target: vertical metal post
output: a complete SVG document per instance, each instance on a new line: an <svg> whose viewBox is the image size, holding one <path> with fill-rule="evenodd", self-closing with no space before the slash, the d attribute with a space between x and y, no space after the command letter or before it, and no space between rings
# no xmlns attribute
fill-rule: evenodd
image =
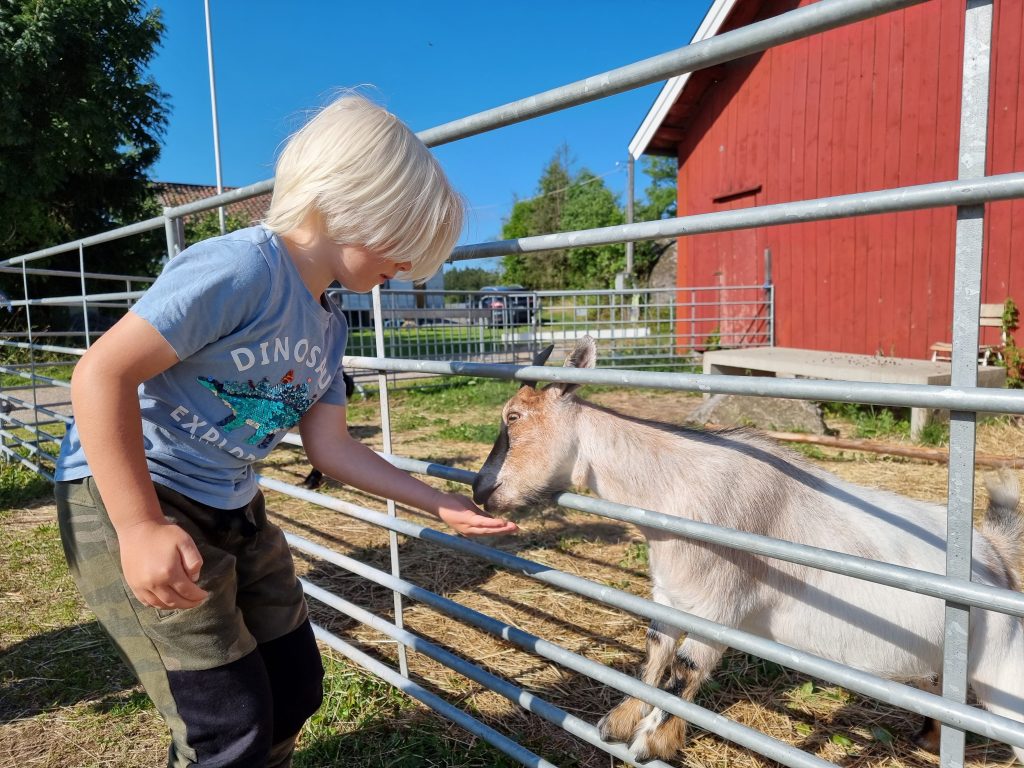
<svg viewBox="0 0 1024 768"><path fill-rule="evenodd" d="M31 378L34 425L35 437L38 445L41 428L39 421L40 416L39 409L40 404L38 398L36 371L36 361L34 340L32 335L31 304L29 300L29 291L27 277L27 262L21 262L22 272L23 291L25 300L26 324L26 336L29 349L29 370Z"/></svg>
<svg viewBox="0 0 1024 768"><path fill-rule="evenodd" d="M383 445L383 449L386 454L392 454L393 450L390 417L387 376L384 371L378 371L378 377ZM383 314L380 285L372 288L372 304L373 308L376 349L376 356L385 357ZM389 541L391 560L391 572L396 578L400 578L400 558L396 531L389 530ZM393 592L396 627L404 627L402 597L400 593ZM408 663L405 645L397 643L400 673L408 678ZM387 499L387 514L392 517L397 517L396 505L392 499Z"/></svg>
<svg viewBox="0 0 1024 768"><path fill-rule="evenodd" d="M983 237L983 205L957 207L951 381L953 387L975 387L977 383L977 358L981 296ZM992 15L992 0L968 0L965 19L963 74L958 178L963 179L983 177L985 173ZM967 580L971 579L972 529L976 416L975 412L951 411L950 423L946 569L947 576ZM969 607L947 601L945 611L945 634L942 694L948 699L961 703L966 701L967 688ZM965 735L962 730L943 724L940 741L940 763L943 768L958 768L964 764Z"/></svg>
<svg viewBox="0 0 1024 768"><path fill-rule="evenodd" d="M183 224L180 218L166 216L166 208L165 210L165 229L167 249L167 258L168 260L179 254L182 250L184 241Z"/></svg>
<svg viewBox="0 0 1024 768"><path fill-rule="evenodd" d="M627 164L627 183L626 222L628 225L634 223L634 200L635 196L634 167L634 157L629 153ZM628 280L632 283L632 279L634 264L634 242L630 241L626 243L626 261L625 272Z"/></svg>
<svg viewBox="0 0 1024 768"><path fill-rule="evenodd" d="M80 242L79 246L80 280L82 296L83 325L85 337L85 346L88 350L91 340L88 312L88 308L85 279L84 274L85 270L84 265L84 247Z"/></svg>
<svg viewBox="0 0 1024 768"><path fill-rule="evenodd" d="M221 194L223 190L221 170L218 112L217 108L211 21L209 0L204 0L205 19L211 101L214 149L216 175L217 193ZM225 210L222 205L218 210L220 232L223 236L226 232Z"/></svg>

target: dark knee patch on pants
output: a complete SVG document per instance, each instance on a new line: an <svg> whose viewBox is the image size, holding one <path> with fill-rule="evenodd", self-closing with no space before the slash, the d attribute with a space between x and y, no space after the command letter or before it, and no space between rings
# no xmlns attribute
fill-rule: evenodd
<svg viewBox="0 0 1024 768"><path fill-rule="evenodd" d="M195 751L198 766L235 766L258 765L265 763L272 743L273 713L271 686L260 654L253 652L240 659L215 669L196 671L167 671L167 677L172 697L179 715L185 723L187 745Z"/></svg>
<svg viewBox="0 0 1024 768"><path fill-rule="evenodd" d="M263 661L272 691L273 705L273 742L277 743L298 733L304 722L318 710L323 700L323 685L324 670L311 625L307 620L295 630L277 639L258 645L258 651Z"/></svg>

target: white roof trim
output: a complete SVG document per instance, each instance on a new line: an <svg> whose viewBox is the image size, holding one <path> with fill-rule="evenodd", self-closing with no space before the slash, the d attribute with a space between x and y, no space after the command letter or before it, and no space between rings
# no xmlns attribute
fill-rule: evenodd
<svg viewBox="0 0 1024 768"><path fill-rule="evenodd" d="M667 81L628 146L630 156L637 160L644 153L670 109L681 93L691 73L687 73L673 77ZM738 0L714 0L690 44L715 36Z"/></svg>

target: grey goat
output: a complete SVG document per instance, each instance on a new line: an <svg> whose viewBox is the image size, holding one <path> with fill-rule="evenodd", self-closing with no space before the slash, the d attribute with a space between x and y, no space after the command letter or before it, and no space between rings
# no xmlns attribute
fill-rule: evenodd
<svg viewBox="0 0 1024 768"><path fill-rule="evenodd" d="M546 501L573 486L589 488L602 498L682 517L940 574L945 569L945 508L843 481L756 432L746 430L702 431L628 417L575 397L576 384L553 383L541 388L525 385L504 405L500 434L474 484L474 499L489 511L504 514L526 505ZM682 538L658 529L643 529L648 542L653 601L885 677L933 689L942 668L944 612L942 600L817 569ZM969 644L969 681L980 703L994 713L1024 722L1024 621L1017 617L972 608ZM1019 489L1016 477L1007 470L989 484L990 506L973 540L973 581L1020 590L1017 573L1024 550L1024 525L1017 511ZM690 700L720 661L725 647L690 635L675 649L682 631L653 621L648 631L642 680ZM670 758L684 745L685 722L634 698L626 698L598 723L605 740L628 741L636 759ZM593 368L596 356L594 340L584 336L564 365ZM917 742L935 749L935 726L926 722ZM1017 759L1024 763L1024 749L1013 747Z"/></svg>

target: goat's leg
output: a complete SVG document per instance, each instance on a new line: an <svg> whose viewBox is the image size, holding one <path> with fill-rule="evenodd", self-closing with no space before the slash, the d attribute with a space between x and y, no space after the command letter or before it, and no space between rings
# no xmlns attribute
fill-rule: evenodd
<svg viewBox="0 0 1024 768"><path fill-rule="evenodd" d="M670 676L663 688L687 701L692 701L700 686L717 666L726 647L688 637L682 644L672 660ZM640 721L629 750L637 760L644 761L656 758L671 759L684 746L686 735L686 721L658 708L654 708Z"/></svg>
<svg viewBox="0 0 1024 768"><path fill-rule="evenodd" d="M973 608L970 617L970 628L968 681L980 704L989 712L1020 722L1024 721L1024 625L1019 618ZM1024 747L1010 746L1018 763L1024 764Z"/></svg>
<svg viewBox="0 0 1024 768"><path fill-rule="evenodd" d="M915 745L932 753L938 753L940 748L940 723L932 717L923 716L919 730L912 739ZM939 694L941 690L941 677L936 677L929 681L916 684L920 689L930 693Z"/></svg>
<svg viewBox="0 0 1024 768"><path fill-rule="evenodd" d="M673 662L673 654L682 630L652 622L647 632L646 643L646 658L641 677L642 681L652 686L661 687L666 674ZM599 721L598 728L601 738L606 741L627 742L631 740L638 724L651 710L651 705L633 697L627 697Z"/></svg>

